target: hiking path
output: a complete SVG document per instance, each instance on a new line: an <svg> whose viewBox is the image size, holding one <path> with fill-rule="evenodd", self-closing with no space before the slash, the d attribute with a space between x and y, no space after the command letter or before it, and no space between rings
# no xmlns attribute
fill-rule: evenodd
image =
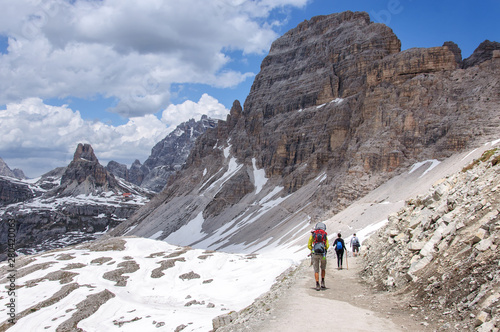
<svg viewBox="0 0 500 332"><path fill-rule="evenodd" d="M348 269L344 263L343 269L338 270L335 253L329 253L325 280L326 288L317 292L315 288L314 272L309 259L304 260L293 273L287 287L266 301L265 314L248 319L243 330L248 331L282 332L301 332L311 330L340 330L361 332L366 331L383 331L387 332L398 331L435 331L437 325L430 321L415 307L406 306L398 299L398 295L387 292L376 291L363 282L359 275L362 257L348 257Z"/></svg>

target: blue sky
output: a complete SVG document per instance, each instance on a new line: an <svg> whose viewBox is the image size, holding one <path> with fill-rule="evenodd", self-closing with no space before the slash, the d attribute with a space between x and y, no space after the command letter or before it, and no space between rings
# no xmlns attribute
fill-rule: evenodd
<svg viewBox="0 0 500 332"><path fill-rule="evenodd" d="M153 146L181 122L205 113L215 118L224 118L235 99L243 103L272 41L301 22L317 15L325 15L346 10L366 11L373 21L390 26L402 42L402 48L441 46L445 41L454 41L461 48L464 59L484 40L500 41L500 28L496 21L500 11L500 0L473 1L385 0L182 0L101 0L0 0L0 130L0 156L12 168L22 168L29 177L37 176L58 166L64 166L70 161L78 141L92 144L102 164L115 160L129 165L137 158L143 163Z"/></svg>

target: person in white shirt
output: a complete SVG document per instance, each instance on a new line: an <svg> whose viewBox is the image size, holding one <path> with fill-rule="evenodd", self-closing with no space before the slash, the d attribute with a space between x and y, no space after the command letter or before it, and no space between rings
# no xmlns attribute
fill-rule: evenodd
<svg viewBox="0 0 500 332"><path fill-rule="evenodd" d="M353 252L353 256L355 256L359 255L359 251L360 245L359 239L357 238L356 233L354 233L351 239L350 244L351 247Z"/></svg>

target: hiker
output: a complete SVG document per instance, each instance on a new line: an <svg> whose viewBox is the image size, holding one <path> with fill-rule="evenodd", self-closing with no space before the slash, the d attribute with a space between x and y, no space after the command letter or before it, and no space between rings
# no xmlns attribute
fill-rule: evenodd
<svg viewBox="0 0 500 332"><path fill-rule="evenodd" d="M325 223L318 222L315 226L314 230L311 231L311 235L308 242L308 249L311 250L311 262L313 266L316 284L316 289L318 292L321 288L325 289L325 278L327 261L326 259L327 251L329 247L328 236L327 238L326 227ZM321 286L319 280L319 274L321 268Z"/></svg>
<svg viewBox="0 0 500 332"><path fill-rule="evenodd" d="M337 261L338 269L342 269L342 264L344 252L345 251L347 250L345 245L344 241L341 236L341 233L338 233L338 236L333 245L335 249L337 257Z"/></svg>
<svg viewBox="0 0 500 332"><path fill-rule="evenodd" d="M356 235L356 233L354 233L351 239L350 244L351 247L353 252L353 256L356 257L359 252L360 244L359 240Z"/></svg>

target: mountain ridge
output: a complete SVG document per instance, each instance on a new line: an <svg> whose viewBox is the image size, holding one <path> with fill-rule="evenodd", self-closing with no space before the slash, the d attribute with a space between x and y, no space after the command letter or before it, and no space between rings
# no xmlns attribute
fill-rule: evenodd
<svg viewBox="0 0 500 332"><path fill-rule="evenodd" d="M482 45L465 69L457 46L451 43L428 49L412 49L400 52L396 35L384 25L370 22L368 14L347 12L314 18L300 25L277 42L264 63L244 107L236 100L227 118L198 138L183 167L168 179L167 186L126 220L114 220L112 213L99 218L121 222L100 240L19 259L19 287L29 295L22 307L19 329L29 326L84 328L98 324L110 329L131 330L150 326L190 330L216 323L235 323L221 329L235 331L234 326L244 327L252 308L267 313L268 303L256 300L253 307L242 308L270 288L268 282L307 256L306 242L314 223L324 221L331 236L340 231L347 240L354 231L367 241L362 243L368 281L384 290L407 291L400 299L409 305L420 299L418 309L441 321L443 330L468 329L486 330L498 326L498 247L498 165L473 161L498 144L500 55L495 43ZM434 259L448 267L456 247L466 260L461 261L463 271L439 274L440 264L429 264ZM241 298L233 294L221 300L225 290L236 285L239 291L255 291L256 280L262 287L239 303L223 306L223 302ZM164 307L183 314L167 321ZM214 301L203 292L216 284ZM67 294L78 294L78 306L66 299ZM472 218L453 225L453 216ZM5 263L0 268L4 281L9 273ZM233 269L235 262L244 263L248 270ZM281 264L270 276L266 268L275 266ZM446 304L456 304L450 311L442 311ZM214 275L222 266L227 273ZM459 287L471 294L455 292Z"/></svg>
<svg viewBox="0 0 500 332"><path fill-rule="evenodd" d="M158 192L162 190L167 182L169 177L181 169L187 158L194 144L195 140L209 128L216 128L218 120L211 119L204 114L198 121L191 119L178 125L175 129L152 148L150 156L145 161L142 165L138 159L131 166L129 170L125 165L110 161L106 167L112 173L132 183L153 191Z"/></svg>

